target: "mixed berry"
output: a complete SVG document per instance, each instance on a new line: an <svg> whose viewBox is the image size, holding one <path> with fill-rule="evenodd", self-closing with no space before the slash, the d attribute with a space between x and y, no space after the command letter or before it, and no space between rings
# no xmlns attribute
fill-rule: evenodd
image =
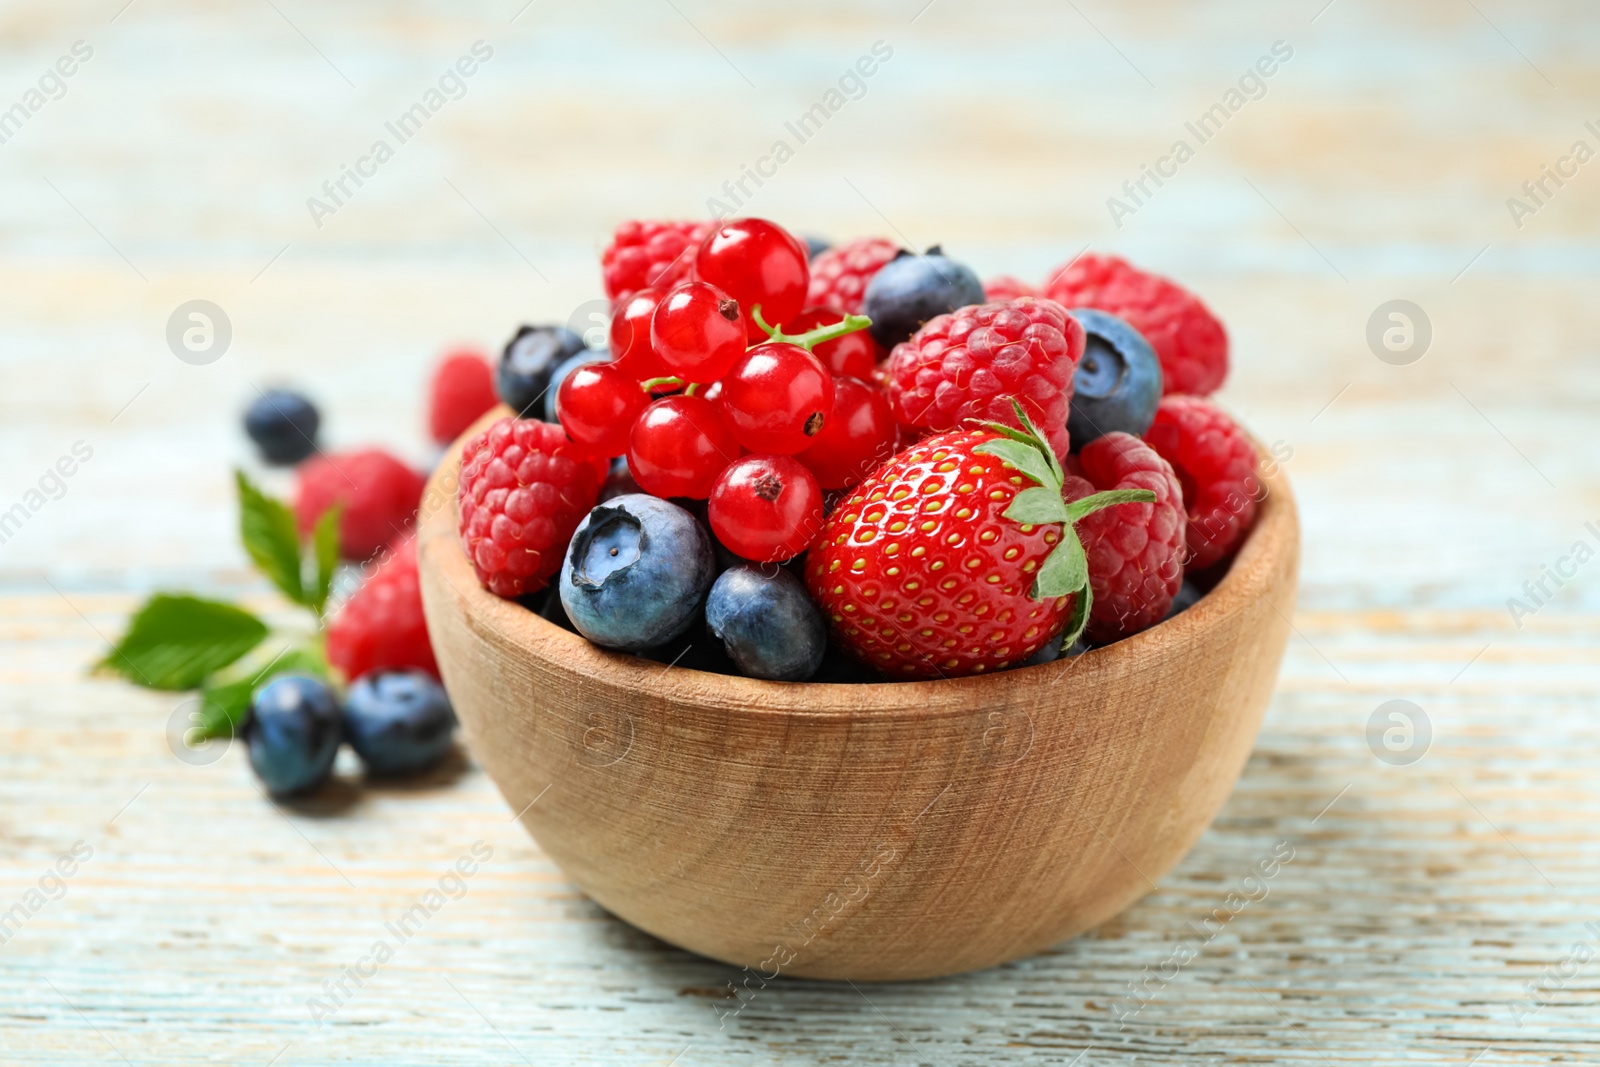
<svg viewBox="0 0 1600 1067"><path fill-rule="evenodd" d="M1113 257L1081 256L1038 287L1005 275L988 282L937 246L919 254L877 237L830 246L760 218L712 223L623 223L601 260L612 311L608 349L581 351L575 335L510 385L503 361L499 395L515 411L464 444L459 503L462 543L484 586L613 651L774 681L945 678L1038 664L1137 634L1193 604L1218 578L1250 527L1260 495L1254 443L1206 394L1220 386L1227 369L1227 333L1194 295ZM542 388L543 409L526 401L534 384ZM511 350L540 330L524 326Z"/></svg>
<svg viewBox="0 0 1600 1067"><path fill-rule="evenodd" d="M1081 255L1037 286L1010 276L980 277L936 246L918 254L878 236L831 245L760 218L725 221L630 221L618 227L600 262L611 318L603 347L558 324L520 325L493 361L473 347L449 350L430 375L424 421L428 441L461 451L456 501L461 545L483 587L610 652L775 682L939 679L1036 666L1133 636L1196 604L1217 583L1250 530L1263 495L1256 444L1210 397L1228 370L1228 334L1195 294L1113 256ZM418 774L447 757L456 723L426 629L413 531L425 476L385 448L324 450L321 413L303 394L278 389L255 396L243 424L264 466L294 468L291 499L276 500L236 473L246 554L287 599L313 613L316 633L267 642L272 627L236 604L161 593L140 609L104 666L141 685L200 692L200 737L240 736L263 787L274 796L304 793L326 781L345 742L373 775ZM462 439L500 403L512 412Z"/></svg>

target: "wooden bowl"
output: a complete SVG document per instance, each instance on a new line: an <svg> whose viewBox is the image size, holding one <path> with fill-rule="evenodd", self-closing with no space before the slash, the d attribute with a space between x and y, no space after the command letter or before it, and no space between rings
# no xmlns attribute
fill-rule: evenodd
<svg viewBox="0 0 1600 1067"><path fill-rule="evenodd" d="M1241 773L1275 683L1296 595L1299 546L1295 503L1281 471L1270 477L1254 530L1216 589L1179 616L1130 639L1057 663L967 679L873 684L776 683L695 671L604 650L481 588L458 542L455 497L458 461L451 459L430 480L419 533L422 592L436 656L471 749L543 850L597 903L645 931L700 954L747 968L754 983L779 974L851 980L915 979L982 968L1039 951L1107 920L1154 887L1206 829Z"/></svg>

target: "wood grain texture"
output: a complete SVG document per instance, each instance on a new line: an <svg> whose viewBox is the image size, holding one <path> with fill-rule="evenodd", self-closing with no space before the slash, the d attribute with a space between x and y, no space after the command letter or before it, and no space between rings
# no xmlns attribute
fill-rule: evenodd
<svg viewBox="0 0 1600 1067"><path fill-rule="evenodd" d="M880 981L931 977L988 967L1046 949L1111 917L1154 887L1196 840L1234 787L1277 679L1298 579L1299 531L1292 494L1281 470L1266 478L1258 521L1223 581L1191 610L1130 640L1056 663L977 678L873 684L775 683L690 670L604 650L479 586L458 534L459 456L445 459L429 482L418 544L425 606L440 668L472 750L542 848L593 900L647 932L740 968L762 985L779 976ZM487 414L467 437L505 413Z"/></svg>
<svg viewBox="0 0 1600 1067"><path fill-rule="evenodd" d="M1600 522L1599 174L1590 163L1518 229L1505 200L1569 149L1600 101L1600 16L1582 0L1188 4L871 2L769 7L710 0L604 6L443 2L242 5L215 0L16 0L0 9L6 107L79 38L97 54L0 152L0 506L10 507L80 438L95 455L0 551L0 912L11 906L79 839L95 853L0 951L0 1063L186 1064L778 1064L1211 1063L1496 1065L1599 1062L1600 969L1550 981L1599 912L1600 562L1591 561L1518 627L1505 604ZM418 392L429 363L450 340L499 345L521 321L562 321L598 293L597 249L618 218L693 214L880 38L896 55L751 201L753 210L828 236L880 234L947 248L981 272L1036 277L1090 245L1127 254L1191 284L1229 325L1235 367L1221 399L1266 442L1286 442L1305 532L1301 596L1279 683L1243 775L1214 824L1155 890L1113 921L1037 957L950 979L866 987L781 978L752 993L739 970L673 949L592 905L528 837L485 773L470 761L412 788L363 784L353 766L315 807L278 809L261 799L239 751L200 767L177 762L164 737L177 699L83 676L145 590L180 587L233 595L290 622L233 542L228 463L249 461L235 418L257 384L303 382L325 407L330 445L388 444L425 463ZM480 37L497 50L480 77L321 229L304 201ZM1242 112L1119 230L1105 204L1279 38L1296 54ZM320 1027L306 1008L481 839L495 854ZM197 296L223 304L236 329L228 356L204 368L178 363L163 338L173 308ZM1374 308L1395 297L1420 303L1435 327L1427 357L1403 368L1374 359L1364 334ZM1395 697L1420 705L1434 736L1418 763L1390 766L1368 748L1368 718ZM1203 946L1194 932L1282 842L1295 855ZM1186 941L1201 949L1170 981L1152 978ZM1149 1002L1120 1028L1115 1012L1146 981ZM1540 980L1542 1008L1516 1011Z"/></svg>

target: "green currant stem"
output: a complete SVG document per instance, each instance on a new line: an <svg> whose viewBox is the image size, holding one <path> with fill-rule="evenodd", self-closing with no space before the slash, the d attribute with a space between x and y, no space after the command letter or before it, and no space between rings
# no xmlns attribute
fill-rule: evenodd
<svg viewBox="0 0 1600 1067"><path fill-rule="evenodd" d="M814 346L865 329L871 325L871 320L868 316L846 314L840 322L830 325L820 326L799 335L786 335L781 328L768 325L761 315L760 305L754 305L750 312L759 327L769 335L771 341L794 344L811 351Z"/></svg>

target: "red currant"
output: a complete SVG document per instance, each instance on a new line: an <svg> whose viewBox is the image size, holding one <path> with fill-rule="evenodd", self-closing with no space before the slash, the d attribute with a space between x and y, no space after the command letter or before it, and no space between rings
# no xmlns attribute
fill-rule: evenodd
<svg viewBox="0 0 1600 1067"><path fill-rule="evenodd" d="M824 489L842 489L855 485L895 452L898 434L891 407L881 391L855 378L836 378L834 405L821 431L811 445L794 457L810 470Z"/></svg>
<svg viewBox="0 0 1600 1067"><path fill-rule="evenodd" d="M612 319L609 332L612 362L626 372L636 383L667 375L666 369L654 352L651 327L654 312L666 295L666 291L658 288L648 287L636 292L625 302L617 307Z"/></svg>
<svg viewBox="0 0 1600 1067"><path fill-rule="evenodd" d="M678 286L668 293L656 307L650 323L651 341L656 355L668 372L690 382L712 382L724 376L743 355L746 349L746 326L737 301L711 284L697 281Z"/></svg>
<svg viewBox="0 0 1600 1067"><path fill-rule="evenodd" d="M792 558L806 549L822 525L824 516L821 490L812 474L791 456L749 455L728 466L717 479L708 503L708 518L714 532L723 545L737 555L755 562L776 562Z"/></svg>
<svg viewBox="0 0 1600 1067"><path fill-rule="evenodd" d="M834 376L868 379L883 355L882 349L865 329L814 345L811 351ZM782 324L785 334L798 335L819 327L833 325L842 319L841 313L828 308L812 307L803 311L792 320Z"/></svg>
<svg viewBox="0 0 1600 1067"><path fill-rule="evenodd" d="M718 287L738 301L745 316L749 342L760 343L768 337L757 324L751 310L759 304L764 322L777 327L802 311L809 286L808 256L805 245L776 224L762 219L748 218L728 221L706 236L695 257L695 277Z"/></svg>
<svg viewBox="0 0 1600 1067"><path fill-rule="evenodd" d="M739 456L739 445L716 407L701 397L678 394L656 400L647 407L632 425L627 454L630 472L643 490L659 497L707 498L719 473Z"/></svg>
<svg viewBox="0 0 1600 1067"><path fill-rule="evenodd" d="M832 378L816 357L797 345L771 342L752 348L722 381L721 406L739 443L753 452L788 455L806 448L822 428L833 405L834 392Z"/></svg>
<svg viewBox="0 0 1600 1067"><path fill-rule="evenodd" d="M627 446L629 428L650 400L635 380L615 363L596 363L578 367L564 378L558 390L557 401L562 426L572 440L608 457L620 454Z"/></svg>

